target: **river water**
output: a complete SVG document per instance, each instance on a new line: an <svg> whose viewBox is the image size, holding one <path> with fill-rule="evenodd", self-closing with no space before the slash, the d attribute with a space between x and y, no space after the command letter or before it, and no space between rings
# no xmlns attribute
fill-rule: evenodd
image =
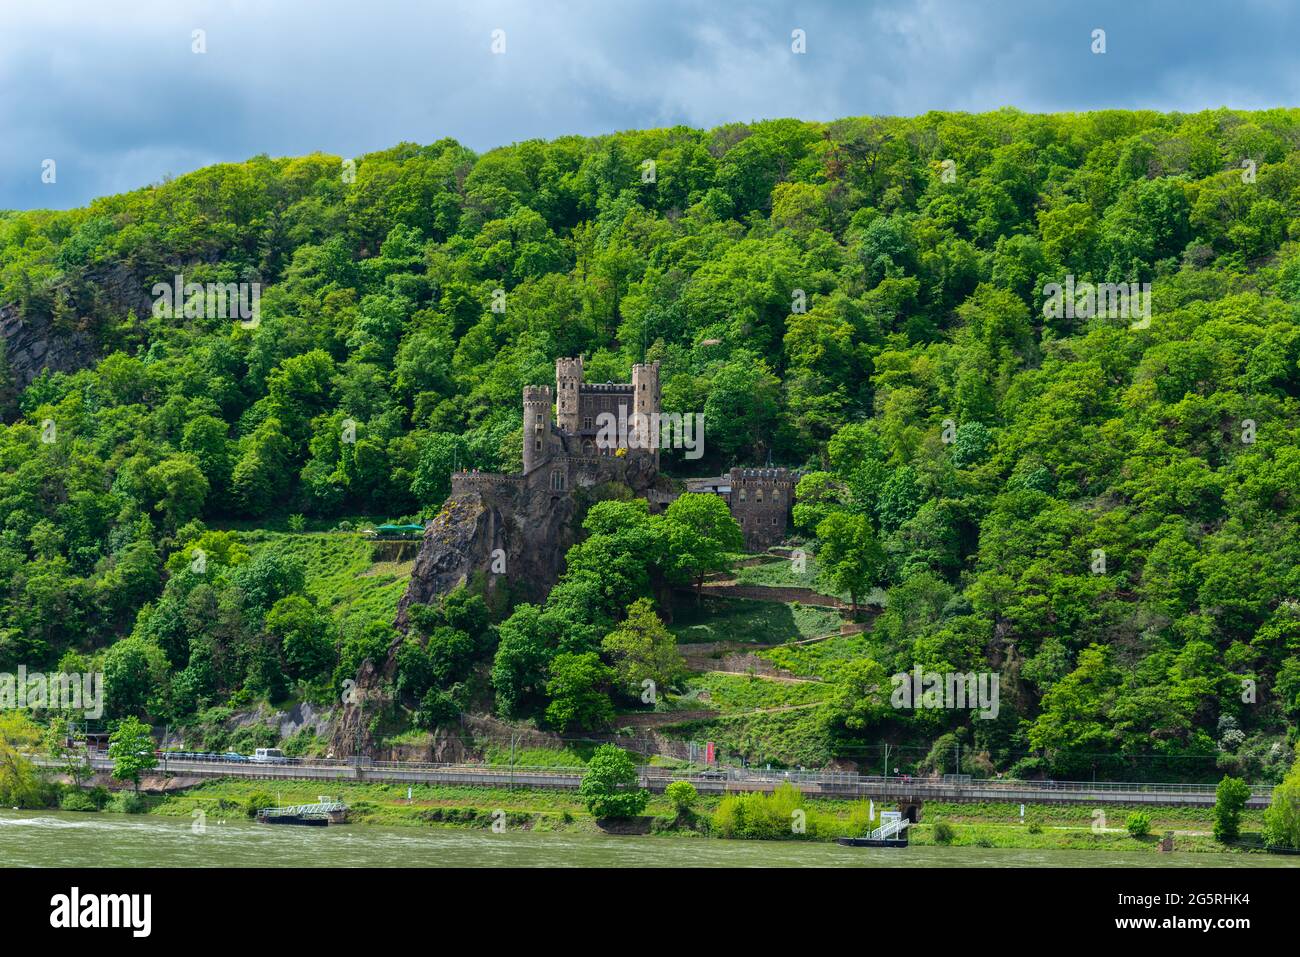
<svg viewBox="0 0 1300 957"><path fill-rule="evenodd" d="M305 827L260 825L241 819L215 822L210 814L203 833L194 833L188 819L96 813L0 811L0 866L249 867L286 866L353 867L404 866L435 867L561 867L566 866L631 867L957 867L974 866L1155 867L1212 866L1273 867L1300 866L1300 857L1268 855L1172 854L913 846L901 849L846 848L831 844L585 835L429 828L357 826Z"/></svg>

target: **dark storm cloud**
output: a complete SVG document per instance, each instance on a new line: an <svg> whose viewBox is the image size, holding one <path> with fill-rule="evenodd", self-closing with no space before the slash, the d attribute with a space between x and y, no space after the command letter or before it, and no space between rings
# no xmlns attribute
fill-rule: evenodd
<svg viewBox="0 0 1300 957"><path fill-rule="evenodd" d="M920 113L932 109L987 110L1009 105L1031 111L1142 108L1185 111L1222 106L1257 108L1295 103L1300 82L1289 44L1300 18L1285 2L973 3L954 0L801 3L575 2L437 2L433 0L266 0L259 2L53 0L0 11L0 208L69 207L218 161L322 151L349 156L407 141L427 142L451 135L478 151L523 139L683 123L702 126L776 116L827 119L843 115ZM1106 30L1107 54L1091 54L1091 30ZM489 48L493 29L505 30L506 53L495 57ZM793 29L806 31L807 54L790 53ZM56 183L41 183L41 162L57 161ZM192 31L206 31L207 53L191 53Z"/></svg>

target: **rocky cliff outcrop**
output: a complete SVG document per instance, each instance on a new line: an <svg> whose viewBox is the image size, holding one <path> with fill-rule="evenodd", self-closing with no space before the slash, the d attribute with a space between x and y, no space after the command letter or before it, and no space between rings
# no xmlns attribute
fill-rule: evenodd
<svg viewBox="0 0 1300 957"><path fill-rule="evenodd" d="M405 630L410 603L430 603L461 584L481 584L489 598L499 597L505 589L512 600L542 601L563 572L565 552L578 540L580 519L591 504L618 488L641 497L660 480L648 458L598 460L569 468L565 490L556 491L547 485L550 468L521 481L515 478L495 484L490 476L479 482L465 480L427 527L408 588L400 603L396 625Z"/></svg>
<svg viewBox="0 0 1300 957"><path fill-rule="evenodd" d="M474 489L451 498L427 528L412 570L411 582L398 607L397 627L406 629L408 607L414 603L430 603L460 585L472 583L480 585L490 600L505 592L522 599L541 600L562 574L564 553L576 541L575 514L578 509L573 496L531 496L526 493L500 495L486 489Z"/></svg>
<svg viewBox="0 0 1300 957"><path fill-rule="evenodd" d="M95 353L93 340L87 333L79 331L64 332L55 330L50 320L37 317L25 320L15 306L0 306L0 342L8 372L7 381L1 386L10 392L4 399L11 399L23 390L46 368L53 372L72 372L84 367L93 360Z"/></svg>
<svg viewBox="0 0 1300 957"><path fill-rule="evenodd" d="M0 403L7 405L47 368L52 372L74 372L90 365L101 356L96 328L105 320L118 321L127 313L146 318L152 310L151 290L140 277L124 264L100 265L92 270L65 274L34 298L24 311L14 304L0 304L0 341L6 374L0 384Z"/></svg>
<svg viewBox="0 0 1300 957"><path fill-rule="evenodd" d="M489 601L543 601L563 572L565 555L581 534L580 522L589 505L604 498L629 495L642 496L659 485L667 486L648 457L567 459L525 476L458 476L452 495L425 531L407 590L399 604L395 626L405 632L411 604L429 604L463 583L482 590ZM394 677L399 638L391 646L385 662L365 662L356 677L355 701L345 708L332 740L335 754L371 753L374 744L364 714L375 713L383 685ZM556 470L564 471L564 487L558 491L549 485Z"/></svg>

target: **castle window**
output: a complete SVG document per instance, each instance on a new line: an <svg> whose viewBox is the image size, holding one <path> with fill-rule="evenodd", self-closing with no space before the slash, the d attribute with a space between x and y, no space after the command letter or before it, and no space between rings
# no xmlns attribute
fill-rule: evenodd
<svg viewBox="0 0 1300 957"><path fill-rule="evenodd" d="M539 436L535 441L535 451L542 451L542 440Z"/></svg>
<svg viewBox="0 0 1300 957"><path fill-rule="evenodd" d="M746 500L746 491L743 487L739 491L739 500L743 502Z"/></svg>
<svg viewBox="0 0 1300 957"><path fill-rule="evenodd" d="M756 491L756 503L762 503L763 499L763 492L761 488Z"/></svg>
<svg viewBox="0 0 1300 957"><path fill-rule="evenodd" d="M554 471L551 476L551 489L559 491L564 490L565 486L565 476L563 472L559 471Z"/></svg>
<svg viewBox="0 0 1300 957"><path fill-rule="evenodd" d="M584 430L589 430L593 427L593 422L592 417L589 416L585 417L584 416L583 425Z"/></svg>
<svg viewBox="0 0 1300 957"><path fill-rule="evenodd" d="M772 494L773 501L779 501L781 497L781 493L779 488L773 490L773 496Z"/></svg>

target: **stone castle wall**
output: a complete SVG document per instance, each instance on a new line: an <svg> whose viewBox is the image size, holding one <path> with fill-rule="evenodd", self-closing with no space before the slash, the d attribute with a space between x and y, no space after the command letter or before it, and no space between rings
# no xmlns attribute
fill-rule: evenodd
<svg viewBox="0 0 1300 957"><path fill-rule="evenodd" d="M789 524L797 475L786 468L734 468L730 470L731 488L729 499L730 511L744 532L747 548L752 551L764 550L784 538Z"/></svg>

